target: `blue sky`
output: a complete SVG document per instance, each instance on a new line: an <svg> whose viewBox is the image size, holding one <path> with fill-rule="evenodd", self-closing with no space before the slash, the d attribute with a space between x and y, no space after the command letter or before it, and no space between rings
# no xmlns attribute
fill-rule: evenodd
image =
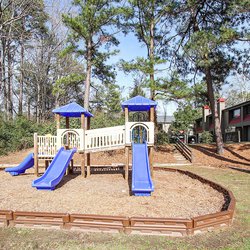
<svg viewBox="0 0 250 250"><path fill-rule="evenodd" d="M131 33L125 36L122 33L117 36L117 38L120 42L119 47L118 45L119 53L115 56L114 56L110 59L109 63L114 64L118 63L121 59L126 60L124 61L129 61L136 58L137 57L146 57L147 55L146 47L144 47L140 44L135 36ZM117 77L116 81L119 86L124 88L124 92L122 94L123 98L127 98L129 91L130 88L133 87L133 78L132 74L126 74L121 70L117 69ZM177 108L177 104L173 102L163 103L165 102L161 100L157 100L158 104L157 110L160 115L173 115L173 113ZM149 91L145 93L149 94Z"/></svg>
<svg viewBox="0 0 250 250"><path fill-rule="evenodd" d="M122 32L116 35L116 36L120 43L118 47L114 47L111 49L118 49L119 53L115 56L111 57L108 63L114 65L118 63L122 59L126 61L129 61L138 57L146 57L146 48L141 45L138 41L136 37L131 33L125 36ZM62 13L72 12L74 11L71 6L71 0L45 0L48 12L53 19L58 21L61 17ZM116 67L117 74L116 83L123 89L122 96L123 98L127 98L129 93L130 88L133 86L133 78L132 74L126 74L121 70ZM175 110L176 110L177 106L175 103L171 102L164 104L164 102L159 100L157 110L159 114L172 115ZM63 26L58 26L58 35L65 33ZM149 91L145 91L148 95L149 98ZM165 71L164 74L168 74Z"/></svg>

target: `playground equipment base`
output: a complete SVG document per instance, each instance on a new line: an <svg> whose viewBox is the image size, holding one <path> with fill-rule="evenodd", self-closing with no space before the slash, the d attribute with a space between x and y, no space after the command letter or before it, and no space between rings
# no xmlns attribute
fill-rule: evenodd
<svg viewBox="0 0 250 250"><path fill-rule="evenodd" d="M228 190L220 185L190 172L176 169L154 167L155 170L168 171L176 171L182 174L186 175L210 186L223 194L225 198L225 203L221 212L194 217L190 219L167 218L145 217L108 216L102 215L77 214L61 213L31 212L4 210L0 210L0 226L10 227L14 227L59 229L76 230L88 232L122 232L128 234L162 235L171 236L187 236L214 230L223 227L231 225L235 209L235 198L231 191Z"/></svg>

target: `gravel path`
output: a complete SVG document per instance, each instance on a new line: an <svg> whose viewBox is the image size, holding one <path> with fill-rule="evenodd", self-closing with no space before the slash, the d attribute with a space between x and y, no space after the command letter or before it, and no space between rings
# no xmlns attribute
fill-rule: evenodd
<svg viewBox="0 0 250 250"><path fill-rule="evenodd" d="M191 217L220 211L224 201L224 196L207 185L179 173L160 171L155 172L154 184L155 186L155 191L151 197L139 197L129 196L129 187L127 183L120 174L109 174L91 175L89 178L85 179L77 175L69 175L64 177L62 182L55 191L39 191L31 187L32 180L36 177L32 174L26 174L19 176L13 177L6 173L0 170L0 209L6 209L26 211L62 212L111 215L161 217L192 218Z"/></svg>

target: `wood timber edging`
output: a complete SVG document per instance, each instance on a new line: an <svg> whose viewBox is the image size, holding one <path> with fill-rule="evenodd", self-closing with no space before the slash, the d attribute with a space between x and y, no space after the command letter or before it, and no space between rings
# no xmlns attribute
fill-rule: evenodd
<svg viewBox="0 0 250 250"><path fill-rule="evenodd" d="M210 185L210 186L223 194L225 198L225 203L221 212L194 217L190 219L176 218L139 217L116 216L112 216L88 214L52 213L44 212L26 212L22 211L0 210L0 226L7 227L25 227L40 228L57 229L76 230L90 232L120 232L128 234L162 235L173 236L180 236L193 235L204 232L231 225L235 209L236 202L233 193L224 187L191 172L177 169L169 168L154 167L155 170L177 172L184 174L192 178L197 179L203 183Z"/></svg>

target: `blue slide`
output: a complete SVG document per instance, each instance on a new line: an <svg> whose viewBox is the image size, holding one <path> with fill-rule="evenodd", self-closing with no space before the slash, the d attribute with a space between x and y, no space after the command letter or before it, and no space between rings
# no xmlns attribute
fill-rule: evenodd
<svg viewBox="0 0 250 250"><path fill-rule="evenodd" d="M133 143L132 148L132 194L136 196L149 196L152 194L150 193L154 191L154 186L151 179L150 169L148 155L148 148L146 143L142 144L137 144Z"/></svg>
<svg viewBox="0 0 250 250"><path fill-rule="evenodd" d="M41 177L33 181L32 186L32 187L36 187L39 190L54 190L56 186L62 179L71 160L73 156L76 151L76 149L69 150L65 150L62 146L58 152L45 172Z"/></svg>
<svg viewBox="0 0 250 250"><path fill-rule="evenodd" d="M12 176L16 176L25 172L26 170L26 169L30 168L34 166L34 155L35 154L31 153L23 160L23 162L16 167L14 167L6 168L5 171L6 172L10 173Z"/></svg>

